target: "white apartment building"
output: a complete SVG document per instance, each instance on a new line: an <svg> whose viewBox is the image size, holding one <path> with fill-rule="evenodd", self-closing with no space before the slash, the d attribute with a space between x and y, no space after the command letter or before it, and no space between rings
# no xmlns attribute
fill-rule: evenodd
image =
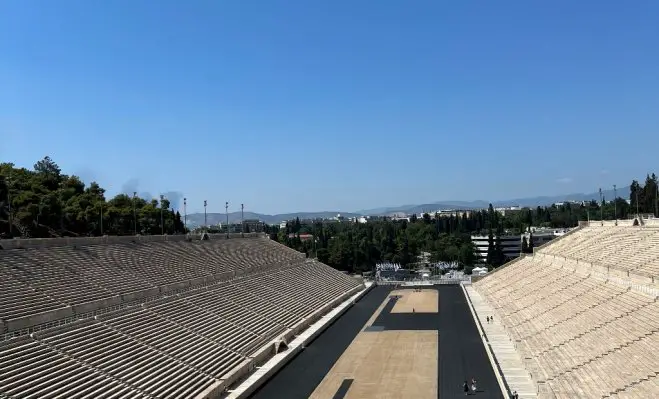
<svg viewBox="0 0 659 399"><path fill-rule="evenodd" d="M523 238L526 237L528 243L531 233L525 233L521 235L507 235L501 236L501 244L504 255L507 259L514 259L521 254ZM538 247L568 232L564 229L556 230L544 230L538 229L533 232L533 246ZM471 239L474 245L477 259L481 263L486 263L489 240L487 235L481 236L473 236L472 234Z"/></svg>

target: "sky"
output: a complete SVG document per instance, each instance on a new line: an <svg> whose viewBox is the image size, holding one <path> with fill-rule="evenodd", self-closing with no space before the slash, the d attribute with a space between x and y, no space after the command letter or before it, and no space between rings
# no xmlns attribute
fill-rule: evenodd
<svg viewBox="0 0 659 399"><path fill-rule="evenodd" d="M78 175L86 182L97 181L111 194L134 191L188 198L188 212L203 211L203 200L208 200L208 212L223 212L225 200L234 208L269 214L299 211L341 211L450 200L493 200L596 191L600 187L623 186L658 169L659 136L659 1L551 1L295 0L241 1L115 0L0 0L0 161L28 167L48 154L66 173Z"/></svg>

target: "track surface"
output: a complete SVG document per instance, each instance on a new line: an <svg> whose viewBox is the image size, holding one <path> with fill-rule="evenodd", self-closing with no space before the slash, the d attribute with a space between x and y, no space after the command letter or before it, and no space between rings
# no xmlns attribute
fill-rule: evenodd
<svg viewBox="0 0 659 399"><path fill-rule="evenodd" d="M439 314L394 314L389 312L394 303L388 304L373 324L374 327L379 325L387 329L424 330L436 328L439 332L439 340L438 395L441 399L463 397L462 384L465 379L477 378L478 384L478 393L469 397L488 398L502 398L497 382L460 286L456 285L435 286L439 293ZM393 289L392 287L380 286L373 289L350 309L279 372L250 397L254 399L301 399L309 397L375 311Z"/></svg>
<svg viewBox="0 0 659 399"><path fill-rule="evenodd" d="M444 398L464 397L462 386L465 379L470 380L473 376L478 382L478 394L469 397L482 398L503 398L495 376L462 290L459 285L443 285L437 287L439 291L440 312L439 316L439 397Z"/></svg>

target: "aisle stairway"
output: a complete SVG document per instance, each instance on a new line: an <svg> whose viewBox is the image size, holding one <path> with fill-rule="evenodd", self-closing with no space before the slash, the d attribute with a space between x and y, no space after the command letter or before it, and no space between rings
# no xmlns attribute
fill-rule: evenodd
<svg viewBox="0 0 659 399"><path fill-rule="evenodd" d="M520 398L529 399L542 397L537 394L537 391L529 373L526 369L521 358L515 349L513 341L510 338L496 316L493 322L488 324L486 321L487 317L495 315L494 311L489 305L471 285L465 285L465 289L484 330L485 336L491 347L503 373L503 376L510 388L511 392L516 390Z"/></svg>

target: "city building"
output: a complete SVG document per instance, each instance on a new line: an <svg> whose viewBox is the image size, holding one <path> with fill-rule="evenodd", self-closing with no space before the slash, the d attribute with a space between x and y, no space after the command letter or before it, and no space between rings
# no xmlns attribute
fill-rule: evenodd
<svg viewBox="0 0 659 399"><path fill-rule="evenodd" d="M257 219L245 219L243 222L245 232L263 232L265 229L265 224L264 222ZM238 229L242 228L239 224Z"/></svg>
<svg viewBox="0 0 659 399"><path fill-rule="evenodd" d="M520 211L522 208L518 206L511 206L507 207L498 207L494 208L494 211L497 212L503 216L507 214L509 215L516 212Z"/></svg>
<svg viewBox="0 0 659 399"><path fill-rule="evenodd" d="M508 260L513 259L519 256L522 250L522 244L524 237L529 242L531 235L533 238L533 247L535 248L547 243L555 238L567 233L568 229L551 229L531 228L531 233L527 232L520 235L505 235L501 236L501 245L504 255ZM486 263L489 240L487 235L480 236L472 235L471 238L475 248L475 252L479 263Z"/></svg>
<svg viewBox="0 0 659 399"><path fill-rule="evenodd" d="M306 233L308 234L302 233L304 234L299 234L299 237L301 241L307 241L312 240L314 236L311 234ZM288 238L291 239L295 238L296 234L294 233L289 233Z"/></svg>
<svg viewBox="0 0 659 399"><path fill-rule="evenodd" d="M504 235L500 237L501 245L504 255L508 259L512 259L520 255L521 250L522 238L520 235ZM476 257L480 263L486 263L487 255L489 244L489 238L487 235L477 236L473 235L470 237L475 248Z"/></svg>
<svg viewBox="0 0 659 399"><path fill-rule="evenodd" d="M454 217L461 216L459 217L465 216L470 217L472 211L470 210L464 210L456 209L454 210L440 210L436 212L435 211L435 215L439 215L439 217ZM433 216L434 218L434 215L430 215Z"/></svg>
<svg viewBox="0 0 659 399"><path fill-rule="evenodd" d="M340 214L337 214L336 216L332 218L332 220L340 222L346 221L346 218Z"/></svg>

